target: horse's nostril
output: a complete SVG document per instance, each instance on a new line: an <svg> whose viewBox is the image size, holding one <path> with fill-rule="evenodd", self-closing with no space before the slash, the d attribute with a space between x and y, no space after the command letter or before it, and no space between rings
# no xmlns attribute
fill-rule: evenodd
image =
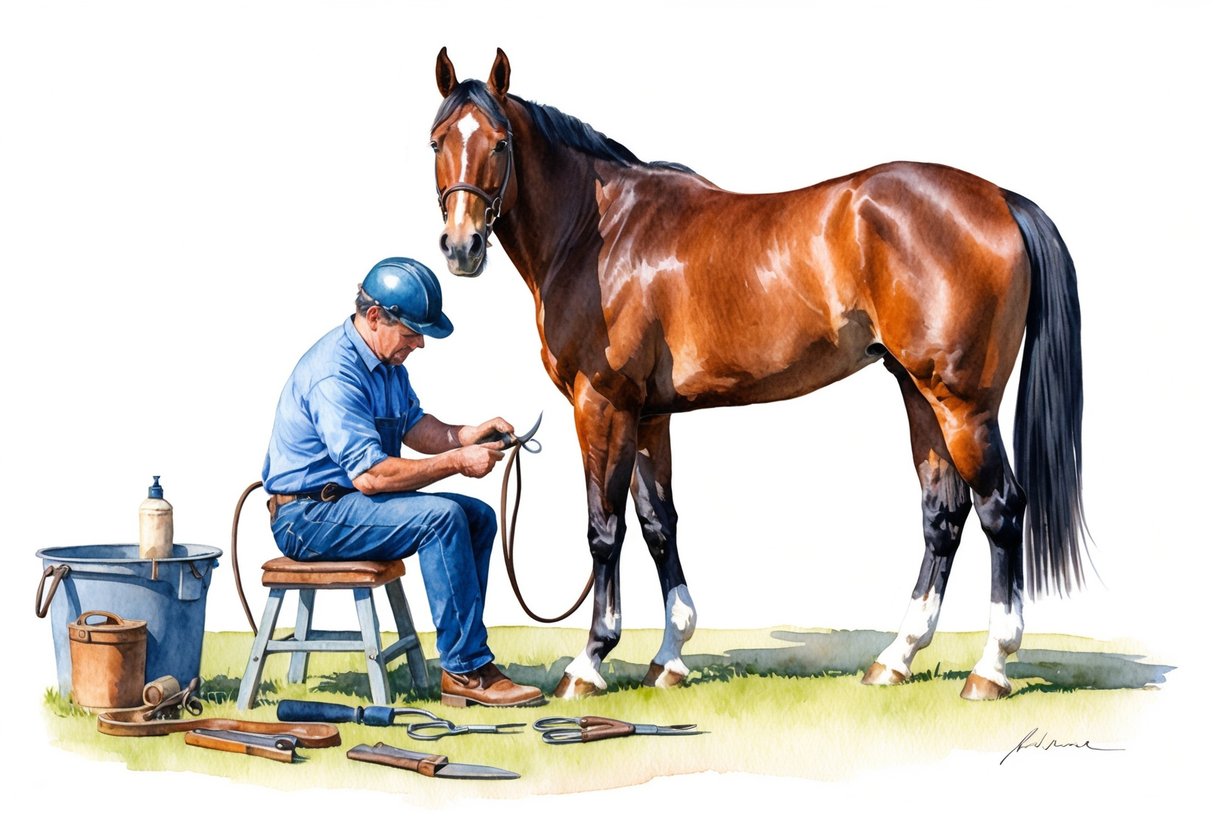
<svg viewBox="0 0 1213 832"><path fill-rule="evenodd" d="M444 233L440 237L439 244L441 249L445 255L450 256L451 252L449 245L449 240L448 235Z"/></svg>
<svg viewBox="0 0 1213 832"><path fill-rule="evenodd" d="M484 251L484 241L482 235L477 233L473 235L469 251L472 256L478 256Z"/></svg>

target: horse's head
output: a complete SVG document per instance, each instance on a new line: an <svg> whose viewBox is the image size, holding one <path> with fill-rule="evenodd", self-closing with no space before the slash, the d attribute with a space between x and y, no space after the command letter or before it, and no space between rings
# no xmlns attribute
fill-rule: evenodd
<svg viewBox="0 0 1213 832"><path fill-rule="evenodd" d="M445 224L439 243L450 271L461 276L478 276L484 268L489 237L494 223L514 198L512 133L503 109L509 84L510 66L505 53L499 49L487 83L478 81L459 82L444 46L438 55L436 71L438 87L444 99L431 131L431 145L435 153L435 174L439 201Z"/></svg>

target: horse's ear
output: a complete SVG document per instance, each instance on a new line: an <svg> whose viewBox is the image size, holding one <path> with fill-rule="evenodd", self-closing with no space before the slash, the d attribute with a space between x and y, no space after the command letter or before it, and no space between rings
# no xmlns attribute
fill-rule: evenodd
<svg viewBox="0 0 1213 832"><path fill-rule="evenodd" d="M459 83L452 63L447 54L445 45L438 53L436 67L436 77L438 88L441 94L445 99Z"/></svg>
<svg viewBox="0 0 1213 832"><path fill-rule="evenodd" d="M498 47L497 54L489 78L489 86L492 93L499 98L504 98L508 90L510 78L510 66L508 58L502 49Z"/></svg>

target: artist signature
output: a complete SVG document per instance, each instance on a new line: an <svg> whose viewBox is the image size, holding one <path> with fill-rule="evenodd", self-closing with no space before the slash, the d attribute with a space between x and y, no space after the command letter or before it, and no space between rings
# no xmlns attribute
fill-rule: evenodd
<svg viewBox="0 0 1213 832"><path fill-rule="evenodd" d="M1047 732L1041 733L1038 738L1039 728L1033 728L1001 759L999 766L1004 763L1014 754L1023 750L1033 748L1045 751L1056 749L1084 749L1094 751L1123 751L1123 748L1112 748L1093 746L1088 739L1080 742L1064 742L1049 738Z"/></svg>

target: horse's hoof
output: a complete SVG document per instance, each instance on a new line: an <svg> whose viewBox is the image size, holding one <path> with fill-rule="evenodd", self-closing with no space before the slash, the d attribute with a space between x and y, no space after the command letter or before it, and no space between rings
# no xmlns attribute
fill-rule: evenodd
<svg viewBox="0 0 1213 832"><path fill-rule="evenodd" d="M1010 695L1012 689L1007 685L1003 685L970 672L960 696L966 700L977 701L990 701L1004 698Z"/></svg>
<svg viewBox="0 0 1213 832"><path fill-rule="evenodd" d="M866 672L862 680L862 684L869 685L889 686L902 684L907 681L907 676L899 671L887 667L879 662L873 662Z"/></svg>
<svg viewBox="0 0 1213 832"><path fill-rule="evenodd" d="M565 674L557 685L553 694L554 699L580 699L601 694L605 692L592 683L581 679L575 678Z"/></svg>
<svg viewBox="0 0 1213 832"><path fill-rule="evenodd" d="M686 674L667 668L652 661L642 683L645 687L672 688L680 686L686 680Z"/></svg>

